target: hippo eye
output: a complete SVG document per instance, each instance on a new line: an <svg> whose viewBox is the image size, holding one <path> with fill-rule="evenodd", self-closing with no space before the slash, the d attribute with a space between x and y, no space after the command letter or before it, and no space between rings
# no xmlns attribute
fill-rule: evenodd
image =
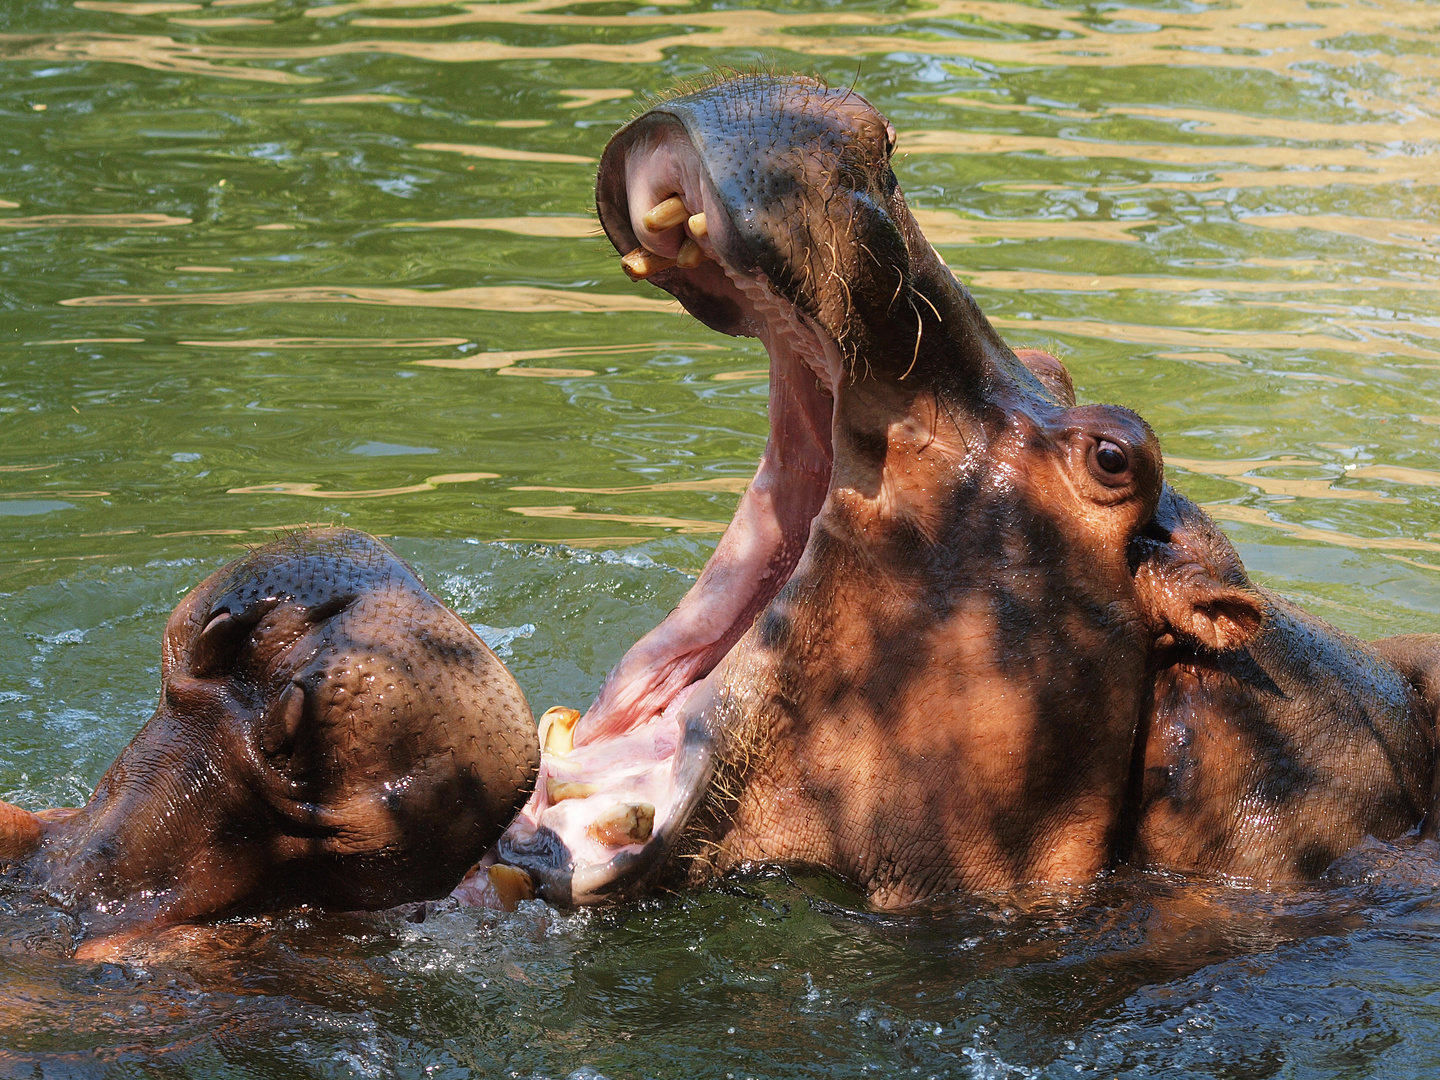
<svg viewBox="0 0 1440 1080"><path fill-rule="evenodd" d="M1121 474L1127 469L1128 461L1124 451L1116 444L1107 440L1100 440L1095 453L1097 464L1106 472L1113 475Z"/></svg>
<svg viewBox="0 0 1440 1080"><path fill-rule="evenodd" d="M1103 485L1114 488L1123 487L1131 482L1131 476L1129 455L1125 448L1116 442L1102 437L1091 442L1087 458L1087 463L1092 476Z"/></svg>

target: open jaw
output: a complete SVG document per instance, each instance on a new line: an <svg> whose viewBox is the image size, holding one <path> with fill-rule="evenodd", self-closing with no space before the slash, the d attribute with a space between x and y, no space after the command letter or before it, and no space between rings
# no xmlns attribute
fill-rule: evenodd
<svg viewBox="0 0 1440 1080"><path fill-rule="evenodd" d="M662 864L710 781L714 738L700 688L791 578L828 492L833 458L833 404L847 371L834 337L770 286L690 137L678 121L651 113L613 139L600 166L597 197L601 221L633 279L645 278L675 294L694 315L721 331L759 337L770 356L769 434L760 464L719 544L694 585L671 613L631 648L607 677L589 711L553 710L541 721L542 762L535 793L502 838L492 858L527 871L547 899L564 904L589 902L628 891ZM482 874L460 888L460 896L494 903Z"/></svg>

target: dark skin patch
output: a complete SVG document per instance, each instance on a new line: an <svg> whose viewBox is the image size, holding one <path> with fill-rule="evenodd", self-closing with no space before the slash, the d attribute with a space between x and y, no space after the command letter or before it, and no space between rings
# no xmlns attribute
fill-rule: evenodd
<svg viewBox="0 0 1440 1080"><path fill-rule="evenodd" d="M139 927L304 905L343 910L379 908L447 894L495 838L530 788L539 759L534 723L516 684L471 629L426 591L412 570L379 541L349 529L298 533L257 550L212 575L180 603L165 629L161 705L100 781L85 808L46 823L40 847L18 865L17 875L81 913L94 934L133 934Z"/></svg>

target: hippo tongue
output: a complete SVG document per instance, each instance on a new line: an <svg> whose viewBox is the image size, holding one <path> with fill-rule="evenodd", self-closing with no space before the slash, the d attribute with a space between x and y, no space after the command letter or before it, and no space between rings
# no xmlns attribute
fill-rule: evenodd
<svg viewBox="0 0 1440 1080"><path fill-rule="evenodd" d="M815 353L820 343L802 326L784 328L766 341L771 355L770 435L758 468L720 542L693 587L664 621L637 642L608 676L598 696L576 731L577 745L613 736L683 703L684 692L713 668L788 580L808 540L811 522L821 507L828 488L832 459L830 430L832 399L821 389L802 358Z"/></svg>

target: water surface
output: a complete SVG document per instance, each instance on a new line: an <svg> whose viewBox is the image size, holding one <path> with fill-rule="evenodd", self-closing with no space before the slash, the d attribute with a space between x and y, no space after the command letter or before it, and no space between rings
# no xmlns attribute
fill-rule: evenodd
<svg viewBox="0 0 1440 1080"><path fill-rule="evenodd" d="M32 807L79 801L155 704L160 627L179 596L241 549L301 523L340 522L384 535L501 650L535 706L586 703L609 664L683 594L729 517L765 439L765 356L755 343L716 336L623 275L592 220L592 168L609 134L652 94L718 67L794 69L857 85L901 130L896 170L927 233L1015 346L1046 346L1066 359L1083 399L1136 407L1161 436L1172 481L1225 524L1255 576L1348 630L1372 636L1440 627L1440 3L1309 0L1063 4L987 0L486 2L229 0L10 0L0 28L0 794ZM1405 841L1359 851L1318 887L1280 891L1123 873L1092 888L963 899L880 917L840 882L775 871L613 912L560 913L536 904L506 916L433 908L424 922L297 915L175 935L125 966L64 960L76 926L16 896L0 905L0 1071L7 1075L683 1077L1431 1076L1440 1071L1437 852Z"/></svg>

